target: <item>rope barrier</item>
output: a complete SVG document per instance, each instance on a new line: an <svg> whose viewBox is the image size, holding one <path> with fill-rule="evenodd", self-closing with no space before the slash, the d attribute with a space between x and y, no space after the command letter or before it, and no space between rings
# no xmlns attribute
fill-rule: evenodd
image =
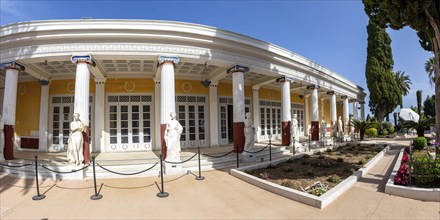
<svg viewBox="0 0 440 220"><path fill-rule="evenodd" d="M261 152L266 149L269 145L268 143L265 147L260 150L252 152L250 151L244 150L244 152L249 153L257 153Z"/></svg>
<svg viewBox="0 0 440 220"><path fill-rule="evenodd" d="M154 165L144 170L132 173L120 173L115 171L109 170L109 169L102 166L98 163L96 163L97 165L108 172L113 173L119 175L136 175L147 171L150 170L155 167L158 163L157 161Z"/></svg>
<svg viewBox="0 0 440 220"><path fill-rule="evenodd" d="M164 160L162 160L166 163L173 164L182 164L189 161L190 160L194 158L197 154L196 152L193 156L188 159L184 161L178 162L172 162Z"/></svg>
<svg viewBox="0 0 440 220"><path fill-rule="evenodd" d="M82 169L67 171L60 171L54 170L45 166L46 165L40 164L40 166L41 166L45 169L51 171L55 173L61 174L65 174L74 173L85 169L91 165L89 164L87 165L81 168Z"/></svg>
<svg viewBox="0 0 440 220"><path fill-rule="evenodd" d="M203 153L202 154L202 155L213 158L220 158L228 155L232 153L233 152L235 151L233 150L229 152L228 152L225 154L216 156L210 155Z"/></svg>
<svg viewBox="0 0 440 220"><path fill-rule="evenodd" d="M0 163L0 166L3 166L13 168L18 168L32 165L35 163L24 164L18 165L14 165L4 164Z"/></svg>

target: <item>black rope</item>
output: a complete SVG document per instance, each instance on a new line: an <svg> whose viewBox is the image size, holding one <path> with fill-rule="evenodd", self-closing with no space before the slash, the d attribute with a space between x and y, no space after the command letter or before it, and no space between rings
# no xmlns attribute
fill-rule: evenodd
<svg viewBox="0 0 440 220"><path fill-rule="evenodd" d="M269 145L268 143L265 147L260 150L252 152L250 151L244 150L244 152L249 153L258 153L263 151L264 150L268 147L269 147Z"/></svg>
<svg viewBox="0 0 440 220"><path fill-rule="evenodd" d="M114 171L108 169L102 166L98 163L96 163L98 166L107 171L114 174L121 175L136 175L147 171L155 167L158 163L157 161L154 165L144 170L132 173L121 173Z"/></svg>
<svg viewBox="0 0 440 220"><path fill-rule="evenodd" d="M45 166L46 165L40 164L40 166L41 166L45 169L53 172L61 174L65 174L74 173L85 169L91 165L89 164L87 165L81 168L82 169L67 171L60 171L54 170Z"/></svg>
<svg viewBox="0 0 440 220"><path fill-rule="evenodd" d="M182 164L189 161L190 160L194 158L197 154L196 152L193 156L188 159L184 161L178 162L172 162L164 160L162 160L166 163L173 164Z"/></svg>
<svg viewBox="0 0 440 220"><path fill-rule="evenodd" d="M4 164L0 163L0 166L3 166L13 168L18 168L27 166L32 165L35 163L24 164L18 165L14 165Z"/></svg>
<svg viewBox="0 0 440 220"><path fill-rule="evenodd" d="M225 154L216 156L210 155L203 153L202 154L202 155L213 158L220 158L230 154L235 151L233 150L229 152L228 152Z"/></svg>

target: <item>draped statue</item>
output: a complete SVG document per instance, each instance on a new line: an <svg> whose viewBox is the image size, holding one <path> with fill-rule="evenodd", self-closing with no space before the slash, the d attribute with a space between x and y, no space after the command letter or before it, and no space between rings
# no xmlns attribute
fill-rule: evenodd
<svg viewBox="0 0 440 220"><path fill-rule="evenodd" d="M298 125L297 114L293 114L293 117L291 123L292 123L291 127L292 143L293 141L295 145L299 144L299 130Z"/></svg>
<svg viewBox="0 0 440 220"><path fill-rule="evenodd" d="M180 125L179 121L176 120L176 115L175 111L170 113L171 120L167 123L165 132L164 137L166 145L167 151L167 155L165 159L166 161L173 162L180 162L180 155L181 149L180 142L180 138L183 131L183 127Z"/></svg>
<svg viewBox="0 0 440 220"><path fill-rule="evenodd" d="M68 139L67 158L69 163L73 165L78 166L82 164L84 160L83 151L83 132L85 128L84 123L80 121L79 117L79 113L74 113L73 116L73 120L70 124L70 128L71 132Z"/></svg>
<svg viewBox="0 0 440 220"><path fill-rule="evenodd" d="M338 118L338 133L340 137L343 136L343 131L344 133L343 128L343 123L340 115Z"/></svg>
<svg viewBox="0 0 440 220"><path fill-rule="evenodd" d="M250 113L246 113L246 118L244 123L245 125L244 131L245 135L245 144L244 149L247 151L252 151L255 141L255 128L252 122L252 119Z"/></svg>
<svg viewBox="0 0 440 220"><path fill-rule="evenodd" d="M325 138L326 133L326 129L327 125L325 120L323 116L322 118L321 125L321 137L324 138Z"/></svg>

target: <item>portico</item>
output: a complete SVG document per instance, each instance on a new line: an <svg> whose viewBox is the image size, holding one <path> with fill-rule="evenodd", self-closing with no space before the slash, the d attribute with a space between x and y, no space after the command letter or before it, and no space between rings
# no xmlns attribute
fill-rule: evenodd
<svg viewBox="0 0 440 220"><path fill-rule="evenodd" d="M256 131L256 142L279 140L284 146L290 143L290 122L293 114L297 114L300 130L306 137L310 132L313 140L319 140L319 127L320 116L334 127L337 114L347 116L349 112L343 111L348 104L347 98L343 107L337 105L337 97L346 96L361 103L361 118L363 118L363 102L365 95L363 89L339 75L285 49L259 40L211 27L187 23L160 21L92 20L87 22L71 20L50 22L38 21L25 23L32 28L44 27L48 30L31 33L21 23L2 26L0 41L2 50L0 54L4 74L3 111L6 138L5 155L12 159L14 146L16 150L63 151L66 147L72 113L77 112L90 130L83 137L91 146L84 145L87 152L116 152L161 150L165 158L163 133L171 112L177 112L177 118L184 128L181 138L182 148L211 147L233 144L240 153L244 148L244 120L246 111L251 113ZM82 38L81 42L74 44L67 40L49 41L62 32L74 38ZM47 43L28 38L14 38L18 35L25 36L33 34L44 36ZM33 150L25 144L30 140L38 140ZM211 83L207 86L201 84L203 76ZM150 34L158 31L162 32L160 37ZM72 28L63 29L68 23ZM39 83L47 80L46 86ZM122 34L109 34L116 31ZM170 30L163 30L166 25ZM28 118L29 113L35 118ZM137 33L131 37L126 36Z"/></svg>

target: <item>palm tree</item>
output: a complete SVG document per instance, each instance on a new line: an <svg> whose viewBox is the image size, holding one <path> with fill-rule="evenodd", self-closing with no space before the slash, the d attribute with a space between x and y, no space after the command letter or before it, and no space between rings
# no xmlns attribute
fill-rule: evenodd
<svg viewBox="0 0 440 220"><path fill-rule="evenodd" d="M403 121L402 123L402 127L409 129L415 129L417 132L418 137L424 137L424 131L427 129L429 129L429 127L435 124L435 119L434 117L430 117L428 118L423 115L421 115L418 122L410 121Z"/></svg>
<svg viewBox="0 0 440 220"><path fill-rule="evenodd" d="M403 71L398 71L394 73L394 77L399 88L402 94L402 99L400 103L400 108L403 108L403 96L404 96L408 95L410 88L410 83L412 86L412 83L409 77L409 75L405 75L405 72Z"/></svg>
<svg viewBox="0 0 440 220"><path fill-rule="evenodd" d="M425 63L425 71L428 73L429 77L429 82L431 86L434 84L435 80L435 57L430 57Z"/></svg>
<svg viewBox="0 0 440 220"><path fill-rule="evenodd" d="M377 128L378 126L378 124L376 122L372 121L362 121L357 119L353 119L350 121L350 125L354 127L354 128L359 130L360 134L360 136L361 142L364 138L364 137L366 130L370 129L371 128Z"/></svg>
<svg viewBox="0 0 440 220"><path fill-rule="evenodd" d="M416 90L417 104L417 110L419 115L421 115L422 106L421 102L422 104L422 90L418 90L417 92Z"/></svg>

